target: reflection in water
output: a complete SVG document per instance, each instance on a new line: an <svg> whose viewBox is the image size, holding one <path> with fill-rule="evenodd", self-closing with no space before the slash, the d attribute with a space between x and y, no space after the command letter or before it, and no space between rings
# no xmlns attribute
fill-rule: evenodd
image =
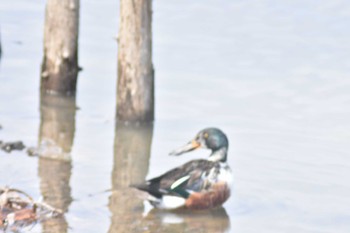
<svg viewBox="0 0 350 233"><path fill-rule="evenodd" d="M169 232L197 233L220 233L229 232L230 228L230 220L228 215L223 207L222 207L211 210L201 211L189 211L184 209L170 212L154 209L147 214L142 225L150 232L154 233Z"/></svg>
<svg viewBox="0 0 350 233"><path fill-rule="evenodd" d="M109 233L138 232L140 223L142 219L143 207L143 201L136 196L133 189L129 188L130 184L143 182L148 171L153 131L153 125L149 124L149 125L136 126L132 125L127 126L117 121L115 132L114 153L114 163L112 175L112 186L113 192L110 198L109 207L112 213L111 222Z"/></svg>
<svg viewBox="0 0 350 233"><path fill-rule="evenodd" d="M53 96L42 94L40 108L41 118L39 138L39 150L44 152L39 158L39 174L41 181L40 183L41 193L45 202L55 207L67 212L70 204L72 202L71 191L69 184L71 174L72 166L70 159L67 159L67 154L70 154L73 144L75 128L75 115L76 109L75 98L67 97ZM68 224L64 218L58 218L45 221L43 224L43 232L68 232Z"/></svg>
<svg viewBox="0 0 350 233"><path fill-rule="evenodd" d="M114 164L112 176L112 182L113 192L110 198L109 207L112 213L111 222L109 233L138 232L186 232L190 233L201 232L219 233L228 232L230 228L230 220L224 208L219 208L212 210L191 212L184 210L179 210L170 212L153 209L144 217L144 207L142 199L138 198L138 191L128 188L130 184L140 183L144 181L148 171L152 139L153 129L153 125L141 126L126 126L121 123L117 123L115 134L114 153Z"/></svg>

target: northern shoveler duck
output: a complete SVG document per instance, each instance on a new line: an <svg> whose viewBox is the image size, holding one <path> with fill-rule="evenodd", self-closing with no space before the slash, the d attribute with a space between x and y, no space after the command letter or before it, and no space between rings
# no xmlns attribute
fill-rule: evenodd
<svg viewBox="0 0 350 233"><path fill-rule="evenodd" d="M230 187L232 179L232 173L230 168L227 163L228 140L225 134L220 130L216 128L206 128L198 133L194 139L184 146L171 152L170 155L179 155L200 148L205 148L212 151L208 159L193 160L182 165L167 172L162 175L146 181L145 183L138 185L134 185L134 187L149 194L147 198L154 207L165 209L174 209L182 207L193 209L209 209L223 204L230 197Z"/></svg>

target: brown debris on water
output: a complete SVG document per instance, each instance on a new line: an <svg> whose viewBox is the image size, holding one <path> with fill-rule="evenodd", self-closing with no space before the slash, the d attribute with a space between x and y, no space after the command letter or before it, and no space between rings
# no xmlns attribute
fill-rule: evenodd
<svg viewBox="0 0 350 233"><path fill-rule="evenodd" d="M57 217L62 215L62 211L54 208L43 202L38 202L34 201L32 197L24 192L20 190L12 188L4 187L6 188L0 188L0 230L7 231L7 230L16 232L27 226L31 226L37 222L44 221L48 219Z"/></svg>

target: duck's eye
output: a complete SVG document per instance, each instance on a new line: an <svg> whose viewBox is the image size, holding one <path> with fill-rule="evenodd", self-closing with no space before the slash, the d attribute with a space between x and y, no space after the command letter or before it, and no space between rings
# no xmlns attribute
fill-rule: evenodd
<svg viewBox="0 0 350 233"><path fill-rule="evenodd" d="M203 137L204 135L204 139L205 137L206 139L210 136L209 135L208 133L204 133Z"/></svg>

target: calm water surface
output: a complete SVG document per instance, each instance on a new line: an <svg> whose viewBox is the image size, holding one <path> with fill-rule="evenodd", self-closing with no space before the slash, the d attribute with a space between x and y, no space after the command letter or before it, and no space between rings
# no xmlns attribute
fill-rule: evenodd
<svg viewBox="0 0 350 233"><path fill-rule="evenodd" d="M208 1L154 1L153 47L156 76L156 120L153 126L138 127L121 125L115 122L116 58L117 51L116 36L119 10L118 1L82 0L79 61L84 70L79 75L78 95L76 99L61 99L38 96L45 1L5 0L0 3L0 30L4 53L0 65L0 124L4 127L0 132L0 141L23 140L27 147L49 142L62 148L65 160L29 157L24 152L0 153L0 186L9 185L24 190L37 199L42 198L49 203L66 211L65 217L36 225L31 232L237 232L241 233L270 232L350 232L350 120L350 32L348 28L350 21L350 3L344 0L332 1ZM155 176L188 160L208 156L205 150L178 157L168 157L168 152L192 138L196 132L207 126L218 126L226 132L230 140L229 162L235 174L233 195L221 209L199 213L165 212L155 210L135 197L134 192L126 187L131 183Z"/></svg>

